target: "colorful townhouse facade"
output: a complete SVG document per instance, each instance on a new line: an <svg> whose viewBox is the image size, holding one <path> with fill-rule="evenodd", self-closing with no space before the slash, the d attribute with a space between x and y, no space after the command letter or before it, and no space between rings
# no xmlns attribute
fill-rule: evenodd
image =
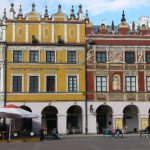
<svg viewBox="0 0 150 150"><path fill-rule="evenodd" d="M88 11L84 16L81 5L79 5L77 16L72 5L70 16L64 14L60 4L58 10L55 14L49 15L47 5L45 8L45 12L43 16L36 11L35 4L32 4L31 12L23 15L21 4L17 15L12 2L10 9L12 16L7 18L6 10L4 10L3 20L0 24L0 79L1 85L0 90L0 105L13 104L39 115L39 117L34 119L17 119L16 128L22 130L35 130L44 129L45 134L50 132L53 128L57 128L59 133L64 134L69 134L80 133L91 134L102 133L104 129L113 127L123 129L128 132L137 132L150 124L149 114L150 112L150 70L150 38L149 29L146 22L147 18L142 18L139 25L133 22L131 26L128 24L125 17L124 10L121 18L121 22L117 27L113 21L111 26L107 26L104 20L100 26L93 26L88 16Z"/></svg>
<svg viewBox="0 0 150 150"><path fill-rule="evenodd" d="M73 132L84 133L85 131L85 99L86 95L85 90L85 81L86 83L85 74L86 74L85 67L85 27L85 21L83 17L82 6L79 6L78 15L75 15L74 8L72 7L70 16L68 16L62 12L61 4L58 6L58 10L55 14L49 15L47 6L46 5L44 17L37 12L36 9L35 4L32 5L32 11L23 16L21 5L20 6L19 13L15 16L14 4L11 4L12 19L7 18L5 22L7 27L6 34L6 40L7 44L6 53L7 62L6 81L6 91L7 93L6 98L7 104L14 104L39 115L39 117L35 119L28 119L18 120L18 128L29 130L43 128L47 132L51 131L53 128L57 128L59 132L64 134Z"/></svg>
<svg viewBox="0 0 150 150"><path fill-rule="evenodd" d="M149 92L150 80L150 36L148 27L146 23L137 26L134 21L130 27L127 22L123 11L121 22L118 26L115 26L113 20L111 26L106 25L104 20L100 26L93 26L89 23L86 29L87 51L87 90L88 112L88 129L89 133L102 133L102 130L109 127L119 128L124 129L125 132L137 132L141 129L143 129L148 125L150 121L149 117L150 109L150 96Z"/></svg>

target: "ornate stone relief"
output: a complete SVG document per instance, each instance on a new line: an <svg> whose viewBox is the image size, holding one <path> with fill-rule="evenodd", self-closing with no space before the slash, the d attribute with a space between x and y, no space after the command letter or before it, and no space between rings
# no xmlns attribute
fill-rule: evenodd
<svg viewBox="0 0 150 150"><path fill-rule="evenodd" d="M138 74L138 72L136 71L126 71L124 72L125 76L137 76Z"/></svg>
<svg viewBox="0 0 150 150"><path fill-rule="evenodd" d="M109 51L108 62L117 63L119 63L123 61L123 58L122 51L118 51L114 50L116 51Z"/></svg>
<svg viewBox="0 0 150 150"><path fill-rule="evenodd" d="M94 60L94 51L93 50L89 50L87 53L87 62L93 62Z"/></svg>
<svg viewBox="0 0 150 150"><path fill-rule="evenodd" d="M108 76L109 75L108 71L98 71L94 73L96 74L94 75L104 76Z"/></svg>
<svg viewBox="0 0 150 150"><path fill-rule="evenodd" d="M138 51L137 54L137 62L139 63L143 63L144 61L144 51Z"/></svg>
<svg viewBox="0 0 150 150"><path fill-rule="evenodd" d="M109 101L124 101L124 94L122 93L110 93L109 96Z"/></svg>
<svg viewBox="0 0 150 150"><path fill-rule="evenodd" d="M113 77L113 90L115 90L116 91L121 89L121 84L120 75L119 74L115 74Z"/></svg>
<svg viewBox="0 0 150 150"><path fill-rule="evenodd" d="M132 93L127 93L126 96L126 100L129 101L136 101L136 94Z"/></svg>
<svg viewBox="0 0 150 150"><path fill-rule="evenodd" d="M98 93L100 94L96 94L96 99L99 101L106 101L107 99L107 95L106 94Z"/></svg>
<svg viewBox="0 0 150 150"><path fill-rule="evenodd" d="M145 101L145 94L141 93L138 93L138 101Z"/></svg>

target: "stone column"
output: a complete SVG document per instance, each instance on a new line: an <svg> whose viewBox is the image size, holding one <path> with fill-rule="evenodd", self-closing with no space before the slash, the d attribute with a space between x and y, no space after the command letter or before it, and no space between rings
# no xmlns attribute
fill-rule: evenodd
<svg viewBox="0 0 150 150"><path fill-rule="evenodd" d="M66 127L67 129L67 115L65 114L57 114L57 119L58 117L57 122L57 128L59 133L62 134L66 134L67 132Z"/></svg>
<svg viewBox="0 0 150 150"><path fill-rule="evenodd" d="M96 134L97 133L97 129L96 118L96 113L92 113L88 114L88 134Z"/></svg>

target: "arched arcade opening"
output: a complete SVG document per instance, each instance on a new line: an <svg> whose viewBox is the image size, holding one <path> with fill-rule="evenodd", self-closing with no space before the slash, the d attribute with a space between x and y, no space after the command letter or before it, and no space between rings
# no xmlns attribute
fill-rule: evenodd
<svg viewBox="0 0 150 150"><path fill-rule="evenodd" d="M96 112L97 116L96 114L97 128L97 133L102 133L104 129L109 128L113 127L112 126L112 122L113 124L112 119L112 108L110 106L106 105L102 105L97 108Z"/></svg>
<svg viewBox="0 0 150 150"><path fill-rule="evenodd" d="M67 111L67 133L70 134L78 133L82 133L83 128L82 125L82 108L79 106L75 105L70 107L69 108Z"/></svg>

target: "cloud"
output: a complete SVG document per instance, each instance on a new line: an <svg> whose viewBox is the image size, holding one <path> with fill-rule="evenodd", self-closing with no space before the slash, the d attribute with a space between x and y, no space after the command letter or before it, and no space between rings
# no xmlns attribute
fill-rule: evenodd
<svg viewBox="0 0 150 150"><path fill-rule="evenodd" d="M119 12L123 10L131 10L145 8L150 6L150 0L1 0L0 15L0 17L2 17L4 8L8 9L7 10L7 16L9 16L10 5L12 1L15 5L15 11L18 13L20 3L22 5L23 13L25 14L29 12L32 8L31 6L33 2L36 4L36 10L42 14L42 15L44 14L45 6L48 5L49 13L50 14L54 13L57 11L57 7L58 3L62 4L62 10L69 15L70 14L71 6L72 5L76 6L75 7L75 10L77 13L78 9L78 5L81 3L83 6L84 13L86 9L88 9L90 16L95 16L99 15L103 13Z"/></svg>

